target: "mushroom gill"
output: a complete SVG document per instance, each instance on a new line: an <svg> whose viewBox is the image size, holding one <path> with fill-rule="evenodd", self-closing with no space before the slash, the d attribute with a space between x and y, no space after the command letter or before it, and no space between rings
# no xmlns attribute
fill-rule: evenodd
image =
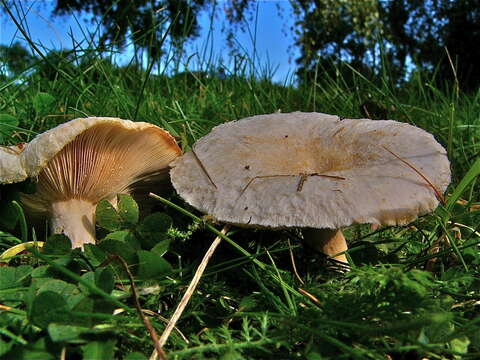
<svg viewBox="0 0 480 360"><path fill-rule="evenodd" d="M168 164L181 153L175 141L168 133L155 125L129 122L125 125L125 120L101 118L109 120L95 123L66 143L56 155L49 159L38 175L37 192L31 195L22 195L22 202L33 215L46 215L52 219L52 229L54 233L64 233L71 239L73 247L81 247L86 243L95 243L95 209L98 202L104 199L115 202L117 194L134 192L145 180L149 184L162 182L168 179Z"/></svg>

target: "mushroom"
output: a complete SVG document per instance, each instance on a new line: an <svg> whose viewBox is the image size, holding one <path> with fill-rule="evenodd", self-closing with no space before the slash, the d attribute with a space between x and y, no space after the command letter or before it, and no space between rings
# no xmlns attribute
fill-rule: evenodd
<svg viewBox="0 0 480 360"><path fill-rule="evenodd" d="M338 254L348 249L341 228L355 224L402 225L434 210L450 181L450 168L445 149L429 133L415 126L390 120L344 119L328 114L295 112L255 116L217 126L194 145L193 150L176 159L172 164L170 173L173 186L182 198L194 207L219 221L242 226L273 228L303 227L305 240L316 249L337 260L347 262L346 254Z"/></svg>
<svg viewBox="0 0 480 360"><path fill-rule="evenodd" d="M25 180L28 176L23 166L22 166L20 154L24 151L24 143L21 143L17 145L7 146L0 146L0 183L4 184L8 184L18 182Z"/></svg>
<svg viewBox="0 0 480 360"><path fill-rule="evenodd" d="M181 150L168 132L152 124L105 117L90 117L76 119L60 125L37 136L15 155L5 149L1 152L0 183L7 183L23 181L28 177L38 178L36 194L23 194L21 200L28 212L34 215L50 217L53 233L63 233L69 237L74 248L83 248L84 244L95 243L95 210L98 202L105 198L114 204L118 193L135 193L147 184L149 186L168 181L168 166L171 161L181 154ZM17 172L13 175L11 170L5 169L4 159L8 159L5 164L14 164Z"/></svg>

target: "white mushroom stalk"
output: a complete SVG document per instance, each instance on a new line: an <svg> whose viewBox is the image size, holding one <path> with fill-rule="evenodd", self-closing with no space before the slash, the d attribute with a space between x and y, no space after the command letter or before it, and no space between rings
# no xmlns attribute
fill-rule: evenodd
<svg viewBox="0 0 480 360"><path fill-rule="evenodd" d="M36 176L38 180L36 194L22 196L22 202L28 211L34 215L47 216L51 219L51 225L53 233L63 233L71 239L73 247L83 248L84 244L95 243L95 211L97 203L102 200L116 201L117 194L137 192L145 183L150 186L164 182L168 175L168 164L182 153L174 139L166 131L152 124L134 122L112 118L86 118L73 120L41 134L28 144L20 155L28 176Z"/></svg>
<svg viewBox="0 0 480 360"><path fill-rule="evenodd" d="M171 178L175 189L188 203L219 221L242 226L276 228L303 227L306 240L319 250L331 257L348 249L341 228L355 224L404 225L436 208L439 202L437 196L445 191L450 181L450 168L445 149L426 131L411 125L390 120L342 119L334 115L294 112L296 113L261 115L219 125L194 145L194 152L187 153L172 163ZM346 262L344 254L335 259Z"/></svg>
<svg viewBox="0 0 480 360"><path fill-rule="evenodd" d="M52 233L63 233L71 240L73 248L82 248L86 244L95 244L96 240L95 235L95 216L96 204L85 200L71 199L71 200L52 202L50 209L51 223Z"/></svg>
<svg viewBox="0 0 480 360"><path fill-rule="evenodd" d="M304 237L309 246L335 260L344 263L348 263L345 253L348 249L347 243L342 231L339 229L318 229L308 228L303 231Z"/></svg>

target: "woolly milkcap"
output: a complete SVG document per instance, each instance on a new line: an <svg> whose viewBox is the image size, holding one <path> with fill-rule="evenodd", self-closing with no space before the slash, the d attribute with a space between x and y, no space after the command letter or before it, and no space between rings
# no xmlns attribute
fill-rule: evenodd
<svg viewBox="0 0 480 360"><path fill-rule="evenodd" d="M409 223L418 216L432 211L439 203L434 187L442 194L450 183L450 170L446 152L430 133L414 126L389 120L345 119L325 114L297 112L256 116L220 125L196 143L194 149L171 163L171 181L178 193L190 204L220 221L235 224L275 228L286 227L302 227L335 229L357 223L366 223L386 225L400 225ZM412 167L418 170L433 186L429 185Z"/></svg>
<svg viewBox="0 0 480 360"><path fill-rule="evenodd" d="M16 176L2 170L0 177L0 182L17 182L29 177L38 177L37 192L32 195L23 195L22 201L30 212L37 214L49 214L52 218L53 232L64 232L72 241L74 247L81 247L85 243L94 242L94 215L96 204L103 199L115 201L118 193L132 193L146 182L150 185L168 179L168 166L171 161L181 154L181 150L168 132L152 124L104 117L77 118L36 136L15 159L12 154L7 161L14 163L21 169Z"/></svg>

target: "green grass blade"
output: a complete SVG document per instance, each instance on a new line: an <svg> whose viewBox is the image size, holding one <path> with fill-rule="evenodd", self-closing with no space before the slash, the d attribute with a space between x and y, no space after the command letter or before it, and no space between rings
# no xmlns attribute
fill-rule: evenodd
<svg viewBox="0 0 480 360"><path fill-rule="evenodd" d="M22 242L27 242L28 240L28 228L24 212L22 206L16 201L12 201L12 205L14 206L17 211L19 216L20 228L21 232Z"/></svg>
<svg viewBox="0 0 480 360"><path fill-rule="evenodd" d="M476 160L462 179L453 192L449 197L447 201L447 209L450 209L456 202L460 197L466 190L471 183L475 180L478 175L480 175L480 158L477 158Z"/></svg>

